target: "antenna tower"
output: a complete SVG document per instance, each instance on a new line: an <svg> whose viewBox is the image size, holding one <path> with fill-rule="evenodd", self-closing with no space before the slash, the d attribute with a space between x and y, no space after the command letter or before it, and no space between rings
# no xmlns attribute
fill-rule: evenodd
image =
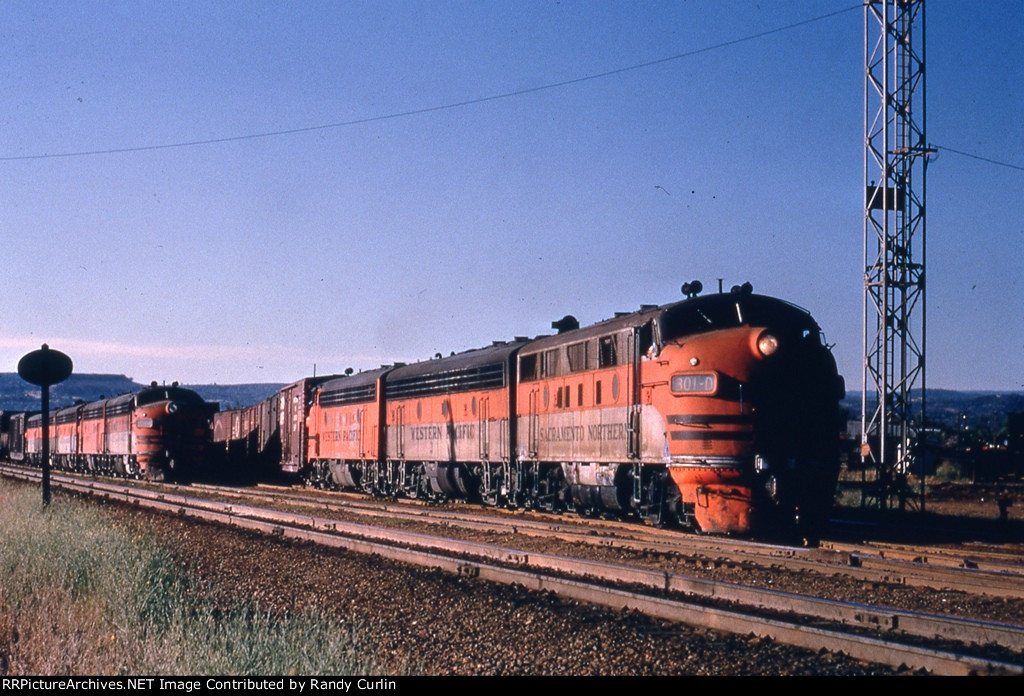
<svg viewBox="0 0 1024 696"><path fill-rule="evenodd" d="M861 455L865 470L876 469L877 505L886 509L895 495L902 508L909 494L908 479L917 450L925 411L925 189L927 161L934 151L925 144L924 0L866 0L865 5L865 138L864 173L866 188L864 220L864 363L861 420ZM921 472L921 507L924 503L923 468Z"/></svg>

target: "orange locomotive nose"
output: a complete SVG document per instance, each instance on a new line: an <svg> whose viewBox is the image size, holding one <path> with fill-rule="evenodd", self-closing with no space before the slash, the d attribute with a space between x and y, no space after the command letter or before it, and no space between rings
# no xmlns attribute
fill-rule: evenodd
<svg viewBox="0 0 1024 696"><path fill-rule="evenodd" d="M696 502L694 512L697 523L701 530L719 534L749 534L754 530L755 524L754 514L755 505L751 489L747 487L736 487L719 484L704 486L696 486L695 491Z"/></svg>
<svg viewBox="0 0 1024 696"><path fill-rule="evenodd" d="M136 397L136 407L134 415L134 437L140 473L151 480L165 480L186 481L194 474L206 451L206 441L208 437L206 404L198 394L180 387L152 387L141 392Z"/></svg>
<svg viewBox="0 0 1024 696"><path fill-rule="evenodd" d="M827 510L838 462L836 448L838 441L835 363L815 324L804 314L778 302L754 296L736 299L734 317L703 310L698 315L699 321L717 319L722 328L716 330L712 321L700 333L682 334L663 348L664 374L654 382L669 386L654 397L666 419L669 475L679 490L686 520L704 532L731 534L758 534L775 527L791 525L801 511L812 510L812 518L821 519Z"/></svg>

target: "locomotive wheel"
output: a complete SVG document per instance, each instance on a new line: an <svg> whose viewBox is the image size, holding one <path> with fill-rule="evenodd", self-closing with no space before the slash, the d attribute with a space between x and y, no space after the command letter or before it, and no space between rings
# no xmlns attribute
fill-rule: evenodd
<svg viewBox="0 0 1024 696"><path fill-rule="evenodd" d="M140 472L138 463L132 456L125 459L125 474L126 478L136 479L139 478Z"/></svg>
<svg viewBox="0 0 1024 696"><path fill-rule="evenodd" d="M640 512L646 523L659 529L667 526L669 517L666 498L666 485L667 473L656 472L652 475L644 488L644 502Z"/></svg>
<svg viewBox="0 0 1024 696"><path fill-rule="evenodd" d="M539 483L538 507L549 512L555 512L563 508L564 494L563 496L564 482L561 467L550 467L545 473Z"/></svg>

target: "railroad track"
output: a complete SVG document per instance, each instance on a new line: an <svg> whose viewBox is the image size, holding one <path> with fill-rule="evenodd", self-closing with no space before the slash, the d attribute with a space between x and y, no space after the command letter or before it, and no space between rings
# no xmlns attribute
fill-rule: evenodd
<svg viewBox="0 0 1024 696"><path fill-rule="evenodd" d="M746 540L690 535L615 521L548 519L503 511L451 510L431 506L387 502L285 488L233 489L207 487L217 497L286 501L288 505L349 514L374 520L385 519L475 531L525 536L632 552L638 555L677 555L694 566L711 567L726 565L788 571L794 573L812 572L825 576L843 576L862 582L954 591L1010 599L1024 599L1024 566L1019 555L971 552L933 547L903 547L892 544L855 544L825 541L817 549L762 543Z"/></svg>
<svg viewBox="0 0 1024 696"><path fill-rule="evenodd" d="M877 542L868 542L856 544L829 541L822 544L824 548L843 553L853 553L861 556L924 564L934 567L959 568L985 571L990 573L1013 574L1019 575L1024 574L1024 561L1018 549L1011 552L1002 552L989 549L974 549L967 547L958 547L954 548L930 545L912 545Z"/></svg>
<svg viewBox="0 0 1024 696"><path fill-rule="evenodd" d="M580 559L341 520L336 517L305 514L214 500L163 490L58 475L53 477L53 486L139 506L277 536L366 553L499 583L511 583L613 608L635 610L651 616L705 628L754 635L805 648L842 653L864 661L943 674L1024 674L1024 627L833 601L623 565ZM38 480L38 472L1 468L4 474L25 480ZM969 643L987 647L970 651ZM946 647L928 647L938 641ZM1004 657L986 657L997 652Z"/></svg>

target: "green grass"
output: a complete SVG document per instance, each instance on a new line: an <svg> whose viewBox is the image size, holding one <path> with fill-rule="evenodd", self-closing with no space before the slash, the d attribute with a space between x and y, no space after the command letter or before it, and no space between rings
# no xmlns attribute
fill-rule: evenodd
<svg viewBox="0 0 1024 696"><path fill-rule="evenodd" d="M93 505L58 495L47 509L40 504L37 489L0 481L0 674L95 675L138 674L183 675L202 674L259 675L294 674L380 674L387 670L373 659L374 651L362 632L350 622L322 610L288 614L267 611L254 604L230 603L204 588L175 561L173 551L139 532L113 522Z"/></svg>

